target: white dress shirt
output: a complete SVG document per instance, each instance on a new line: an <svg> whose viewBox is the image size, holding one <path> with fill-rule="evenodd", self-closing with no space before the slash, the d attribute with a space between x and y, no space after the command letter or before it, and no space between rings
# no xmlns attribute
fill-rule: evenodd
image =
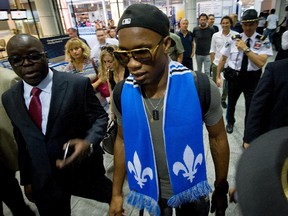
<svg viewBox="0 0 288 216"><path fill-rule="evenodd" d="M221 54L227 57L228 57L228 66L233 69L239 71L241 70L241 65L244 53L244 52L239 50L236 46L236 41L231 38L229 38L225 45L221 50ZM265 54L269 56L273 56L273 53L271 44L268 38L267 38L263 40L259 39L261 35L255 32L250 38L250 50L257 55ZM247 71L254 71L259 70L259 69L248 57L248 66ZM241 33L242 40L246 42L248 38L244 33Z"/></svg>
<svg viewBox="0 0 288 216"><path fill-rule="evenodd" d="M104 44L100 44L98 40L97 41L96 45L92 48L91 53L91 58L95 58L96 61L98 61L100 57L101 49L101 47L109 45L114 45L119 46L119 41L117 39L113 38L106 38Z"/></svg>
<svg viewBox="0 0 288 216"><path fill-rule="evenodd" d="M282 37L282 41L281 42L282 48L283 50L287 50L288 48L288 30L287 30L283 33Z"/></svg>
<svg viewBox="0 0 288 216"><path fill-rule="evenodd" d="M211 43L210 53L215 53L215 57L213 63L218 66L219 62L219 61L221 57L222 56L220 52L223 47L225 44L232 36L233 35L239 34L238 32L231 30L230 31L227 35L224 35L222 31L217 32L213 34L212 38ZM225 65L225 69L227 66L227 62Z"/></svg>
<svg viewBox="0 0 288 216"><path fill-rule="evenodd" d="M47 75L44 79L40 84L36 86L32 86L27 83L24 81L23 80L24 86L24 96L25 104L28 110L29 110L29 105L32 97L31 92L32 88L35 87L36 87L42 90L42 91L39 97L40 97L40 101L42 106L42 132L45 136L46 132L47 124L48 120L48 116L50 108L51 97L52 89L53 76L53 72L49 69L49 71Z"/></svg>

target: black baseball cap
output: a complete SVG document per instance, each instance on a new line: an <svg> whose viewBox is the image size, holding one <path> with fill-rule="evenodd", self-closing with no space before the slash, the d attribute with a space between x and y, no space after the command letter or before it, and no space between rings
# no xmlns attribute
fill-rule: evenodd
<svg viewBox="0 0 288 216"><path fill-rule="evenodd" d="M132 4L125 10L118 23L117 31L119 31L124 28L135 27L141 27L146 28L158 33L164 37L168 36L169 35L170 23L168 18L166 14L164 13L154 5L144 4Z"/></svg>

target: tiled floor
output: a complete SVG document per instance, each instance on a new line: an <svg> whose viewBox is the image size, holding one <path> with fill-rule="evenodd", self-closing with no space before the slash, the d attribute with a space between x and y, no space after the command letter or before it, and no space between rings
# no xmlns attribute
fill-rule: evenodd
<svg viewBox="0 0 288 216"><path fill-rule="evenodd" d="M238 161L243 151L242 146L241 148L242 143L245 109L243 96L242 95L238 101L235 115L236 121L233 134L228 135L228 137L230 148L230 162L228 178L229 183L231 188L235 186L235 174ZM81 198L77 197L72 197L71 203L72 207L72 216L103 216L107 215L108 209L108 205L104 204L91 200ZM204 127L206 157L207 171L208 181L212 187L214 180L214 167L212 159L209 148L207 133ZM112 177L113 167L113 158L111 155L105 154L104 159L105 166L107 170L107 175L110 179ZM226 214L228 216L241 216L238 204L231 203L233 204L229 204ZM132 209L127 206L126 207L128 210L128 215L138 215L138 211ZM8 209L4 208L4 216L10 216L12 215ZM128 188L126 183L123 189L127 194ZM37 211L33 204L29 203L36 213ZM275 57L271 57L268 61L273 61ZM223 115L225 120L225 109ZM146 212L145 215L149 215ZM209 214L210 216L214 214Z"/></svg>

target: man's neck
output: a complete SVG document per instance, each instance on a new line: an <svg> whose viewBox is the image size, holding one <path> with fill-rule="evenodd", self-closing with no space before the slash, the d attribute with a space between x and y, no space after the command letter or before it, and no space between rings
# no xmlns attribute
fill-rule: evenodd
<svg viewBox="0 0 288 216"><path fill-rule="evenodd" d="M186 35L188 32L187 28L186 30L182 29L180 29L180 32L184 35Z"/></svg>
<svg viewBox="0 0 288 216"><path fill-rule="evenodd" d="M231 32L230 31L229 29L225 30L223 28L222 33L222 34L227 35Z"/></svg>
<svg viewBox="0 0 288 216"><path fill-rule="evenodd" d="M245 34L247 38L251 38L255 33L254 31L252 34L248 35L245 33L243 34Z"/></svg>
<svg viewBox="0 0 288 216"><path fill-rule="evenodd" d="M205 29L209 27L208 25L203 26L199 25L200 30L201 29Z"/></svg>
<svg viewBox="0 0 288 216"><path fill-rule="evenodd" d="M106 39L105 39L101 42L99 41L100 46L101 45L105 45L106 43Z"/></svg>
<svg viewBox="0 0 288 216"><path fill-rule="evenodd" d="M155 81L155 83L143 86L142 85L142 90L144 90L147 97L152 98L160 98L164 96L166 91L168 78L168 72L169 71L165 71L159 81ZM168 70L168 68L166 69Z"/></svg>

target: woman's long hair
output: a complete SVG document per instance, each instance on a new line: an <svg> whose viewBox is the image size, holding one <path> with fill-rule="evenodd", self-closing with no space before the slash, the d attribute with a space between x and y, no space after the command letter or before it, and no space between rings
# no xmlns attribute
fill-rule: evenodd
<svg viewBox="0 0 288 216"><path fill-rule="evenodd" d="M118 73L117 72L119 68L119 64L113 53L114 50L117 50L117 46L113 45L114 46L111 45L103 47L101 49L99 65L98 71L99 69L99 77L105 78L110 80L114 80L114 73ZM104 57L108 55L111 56L113 60L113 70L111 71L107 71L103 62Z"/></svg>
<svg viewBox="0 0 288 216"><path fill-rule="evenodd" d="M86 59L90 59L90 48L81 40L77 38L72 38L68 40L65 46L65 60L72 63L76 60L71 56L70 51L71 49L76 48L81 48L83 53L82 54L85 60Z"/></svg>

